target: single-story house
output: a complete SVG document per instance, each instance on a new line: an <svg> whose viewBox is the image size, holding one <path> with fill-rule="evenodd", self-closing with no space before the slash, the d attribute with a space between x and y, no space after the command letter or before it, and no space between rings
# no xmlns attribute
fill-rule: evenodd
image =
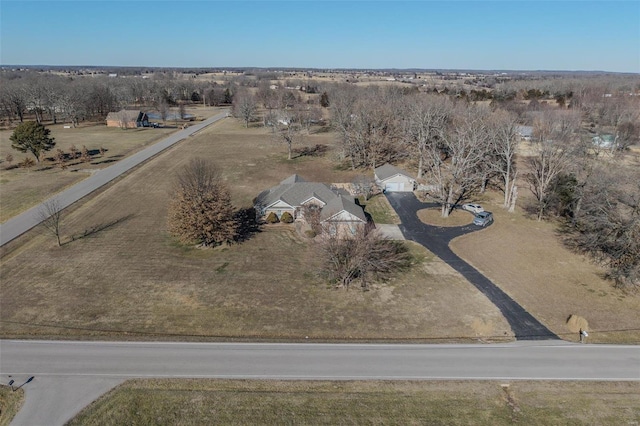
<svg viewBox="0 0 640 426"><path fill-rule="evenodd" d="M355 204L352 197L340 194L322 208L320 216L320 222L324 231L332 235L354 235L357 229L367 224L367 219L361 206Z"/></svg>
<svg viewBox="0 0 640 426"><path fill-rule="evenodd" d="M285 212L289 212L296 221L304 221L303 207L308 206L314 206L320 210L320 226L331 234L348 232L354 233L357 228L368 223L362 207L355 203L353 197L343 190L333 189L326 184L315 182L309 182L295 174L285 179L275 186L260 193L255 201L255 209L260 216L267 216L272 212L280 218Z"/></svg>
<svg viewBox="0 0 640 426"><path fill-rule="evenodd" d="M374 176L376 184L384 191L395 192L411 192L415 190L417 181L406 172L390 164L385 164L385 165L378 167L374 170Z"/></svg>
<svg viewBox="0 0 640 426"><path fill-rule="evenodd" d="M110 112L106 117L107 127L117 127L125 129L128 128L145 127L149 127L149 119L146 113L138 110L129 110L123 109L117 112Z"/></svg>
<svg viewBox="0 0 640 426"><path fill-rule="evenodd" d="M518 125L516 129L516 132L518 136L519 136L521 140L530 141L533 135L533 128L532 126L528 126Z"/></svg>

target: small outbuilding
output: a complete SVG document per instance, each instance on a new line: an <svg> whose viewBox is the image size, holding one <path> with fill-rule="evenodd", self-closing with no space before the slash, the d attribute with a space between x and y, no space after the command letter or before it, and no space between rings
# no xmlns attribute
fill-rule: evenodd
<svg viewBox="0 0 640 426"><path fill-rule="evenodd" d="M416 180L408 173L390 164L386 164L375 169L374 174L375 182L383 191L394 192L411 192L415 190L416 186Z"/></svg>
<svg viewBox="0 0 640 426"><path fill-rule="evenodd" d="M138 110L129 110L123 109L117 112L111 112L108 114L106 119L107 127L118 127L123 129L141 127L149 127L149 120L147 114Z"/></svg>

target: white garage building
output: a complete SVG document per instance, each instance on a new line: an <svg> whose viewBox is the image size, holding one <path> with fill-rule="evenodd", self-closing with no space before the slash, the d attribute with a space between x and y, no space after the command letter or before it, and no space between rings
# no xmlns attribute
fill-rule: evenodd
<svg viewBox="0 0 640 426"><path fill-rule="evenodd" d="M383 190L391 192L413 192L416 186L416 181L406 172L390 164L386 164L375 169L375 182Z"/></svg>

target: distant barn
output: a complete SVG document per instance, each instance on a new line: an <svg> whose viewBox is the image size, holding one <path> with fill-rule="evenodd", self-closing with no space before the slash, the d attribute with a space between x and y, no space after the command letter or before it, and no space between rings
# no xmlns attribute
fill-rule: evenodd
<svg viewBox="0 0 640 426"><path fill-rule="evenodd" d="M107 127L117 127L125 129L128 128L145 127L149 127L149 119L146 113L138 110L128 110L124 109L117 112L111 112L108 114L106 119Z"/></svg>

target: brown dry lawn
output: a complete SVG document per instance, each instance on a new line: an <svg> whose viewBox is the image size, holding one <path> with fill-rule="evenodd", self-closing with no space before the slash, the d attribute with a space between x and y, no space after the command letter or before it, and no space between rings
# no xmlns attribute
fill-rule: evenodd
<svg viewBox="0 0 640 426"><path fill-rule="evenodd" d="M460 381L313 381L185 380L131 380L100 398L71 421L69 425L136 425L159 424L186 425L201 424L252 425L294 424L344 425L376 424L403 425L433 424L462 425L623 425L637 424L640 419L640 385L636 382L553 382L531 381L502 382Z"/></svg>
<svg viewBox="0 0 640 426"><path fill-rule="evenodd" d="M250 206L255 195L295 172L307 179L325 182L352 182L354 172L335 169L332 152L323 157L300 157L288 162L285 147L272 142L265 128L244 129L237 121L229 119L213 126L148 162L75 208L63 221L64 247L56 247L53 237L33 232L6 251L1 261L0 333L5 337L31 337L169 339L212 339L230 337L285 339L412 339L456 340L512 338L512 332L499 312L488 300L445 264L419 246L408 243L416 259L414 267L388 283L378 285L368 292L332 289L315 274L319 268L314 243L298 235L290 225L268 227L248 241L223 249L203 250L178 246L166 231L167 204L175 172L193 157L211 158L222 167L236 206ZM318 133L307 138L308 145L332 144L332 133ZM82 235L86 229L118 222L92 235L70 242L70 235Z"/></svg>
<svg viewBox="0 0 640 426"><path fill-rule="evenodd" d="M585 257L569 251L562 243L557 233L557 224L539 221L528 217L520 208L513 214L507 213L501 206L502 199L498 194L488 195L482 206L494 213L495 221L493 225L484 230L460 237L452 242L451 246L454 251L483 273L553 331L566 340L578 341L578 333L571 333L566 324L567 318L572 314L584 317L589 325L589 342L615 342L640 343L640 295L626 293L612 287L612 283L603 279L605 271L592 263ZM526 204L528 195L523 187L520 205Z"/></svg>
<svg viewBox="0 0 640 426"><path fill-rule="evenodd" d="M21 153L11 148L10 136L13 130L0 130L0 201L0 222L3 222L35 205L65 188L86 178L93 172L111 165L115 162L136 152L176 131L176 127L156 128L142 128L130 129L108 128L105 124L85 123L76 128L65 129L63 124L47 125L57 146L46 154L49 159L33 167L29 170L20 168L10 168L5 159L10 152L14 157L13 166L27 157L33 158L32 153ZM68 154L72 144L79 150L85 145L92 155L92 162L84 163L77 159L67 161L67 170L62 170L53 163L53 154L59 148ZM199 117L214 115L218 109L208 108L195 108L187 111ZM106 149L104 156L99 153L101 147ZM167 126L173 126L173 122L167 122Z"/></svg>
<svg viewBox="0 0 640 426"><path fill-rule="evenodd" d="M417 212L418 218L424 223L435 226L444 227L452 227L472 224L474 217L473 213L458 209L454 210L446 219L442 217L440 208L427 208L429 209L424 209Z"/></svg>
<svg viewBox="0 0 640 426"><path fill-rule="evenodd" d="M20 409L24 401L24 390L20 389L17 391L12 391L11 387L3 384L4 385L0 385L0 426L8 426Z"/></svg>

